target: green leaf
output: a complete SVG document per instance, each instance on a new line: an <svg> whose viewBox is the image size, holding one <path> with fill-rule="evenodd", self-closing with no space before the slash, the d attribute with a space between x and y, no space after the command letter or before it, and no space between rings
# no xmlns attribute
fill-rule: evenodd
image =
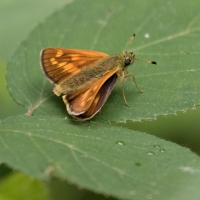
<svg viewBox="0 0 200 200"><path fill-rule="evenodd" d="M53 87L42 73L39 64L39 53L43 48L56 46L69 48L92 49L105 52L109 54L119 53L125 49L126 44L133 32L137 35L130 48L135 53L137 58L157 61L158 65L148 65L147 63L136 61L133 66L129 67L129 71L134 73L138 84L145 92L140 94L131 78L125 82L125 94L130 107L125 106L121 90L120 84L118 84L103 108L101 113L95 118L99 120L122 121L131 120L150 119L154 118L158 115L164 115L171 114L191 108L200 103L200 90L199 67L197 64L199 61L200 37L199 8L198 10L199 1L195 0L184 2L180 0L172 3L157 0L151 1L136 1L129 0L124 4L119 1L112 1L108 2L104 0L97 2L90 0L84 0L85 11L82 7L82 1L77 0L60 11L52 15L42 24L38 26L20 46L8 65L7 74L8 89L15 100L35 113L52 115L59 117L65 117L64 106L61 98L56 98L52 91Z"/></svg>
<svg viewBox="0 0 200 200"><path fill-rule="evenodd" d="M48 199L47 196L47 189L44 184L39 181L39 180L31 178L23 174L19 173L14 173L16 174L11 174L2 180L0 184L0 199L3 200L23 200L27 199L32 200L43 200Z"/></svg>
<svg viewBox="0 0 200 200"><path fill-rule="evenodd" d="M1 160L9 165L30 175L46 180L53 175L69 181L87 189L125 199L173 199L175 200L198 199L200 194L200 175L199 170L200 162L199 157L186 148L177 145L146 134L108 125L95 122L87 123L80 123L57 118L49 117L44 118L40 116L35 117L19 116L2 121L0 136L0 156Z"/></svg>

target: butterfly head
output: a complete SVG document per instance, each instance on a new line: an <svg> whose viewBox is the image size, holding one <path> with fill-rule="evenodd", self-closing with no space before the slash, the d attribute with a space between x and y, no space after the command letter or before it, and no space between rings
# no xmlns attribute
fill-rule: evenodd
<svg viewBox="0 0 200 200"><path fill-rule="evenodd" d="M132 53L134 52L125 52L124 57L124 66L126 67L132 64L134 61L135 54Z"/></svg>

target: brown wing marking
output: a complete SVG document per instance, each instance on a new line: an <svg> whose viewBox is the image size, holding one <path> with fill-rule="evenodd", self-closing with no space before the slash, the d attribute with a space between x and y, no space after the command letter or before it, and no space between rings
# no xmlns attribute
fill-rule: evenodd
<svg viewBox="0 0 200 200"><path fill-rule="evenodd" d="M109 72L103 77L94 83L92 87L79 95L78 95L72 99L68 100L65 94L63 97L63 100L67 106L67 111L68 109L69 114L76 116L77 116L86 112L89 110L90 110L91 104L93 108L94 107L97 105L95 104L99 102L104 103L99 107L102 107L108 97L107 93L111 88L108 87L106 92L106 88L107 84L109 87L110 80L105 86L105 84L110 78L114 74L120 69L118 68L117 68L114 70ZM102 85L104 89L105 87L104 91L107 94L104 94L101 92L99 91L102 91ZM106 100L102 101L104 97L104 99ZM115 81L114 84L116 81L115 79ZM96 100L99 99L98 101ZM100 98L99 96L100 94Z"/></svg>
<svg viewBox="0 0 200 200"><path fill-rule="evenodd" d="M101 52L100 52L85 50L72 49L54 48L48 48L41 51L41 66L43 70L43 71L53 84L54 83L61 83L68 78L80 72L83 67L86 67L92 64L100 59L105 57L109 55Z"/></svg>

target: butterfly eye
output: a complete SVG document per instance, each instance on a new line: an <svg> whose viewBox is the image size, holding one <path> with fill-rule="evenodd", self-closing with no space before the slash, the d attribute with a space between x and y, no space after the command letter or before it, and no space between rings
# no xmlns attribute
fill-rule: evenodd
<svg viewBox="0 0 200 200"><path fill-rule="evenodd" d="M124 62L125 66L126 66L130 65L131 61L132 60L128 57L126 57Z"/></svg>

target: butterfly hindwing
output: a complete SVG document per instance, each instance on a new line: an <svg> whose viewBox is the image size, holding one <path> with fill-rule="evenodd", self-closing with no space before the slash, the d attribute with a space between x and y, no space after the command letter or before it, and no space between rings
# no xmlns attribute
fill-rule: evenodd
<svg viewBox="0 0 200 200"><path fill-rule="evenodd" d="M116 68L115 70L109 72L104 76L93 84L89 89L84 92L82 92L78 95L71 99L65 95L63 96L63 100L67 106L67 109L69 113L75 116L81 115L85 115L88 117L92 115L92 117L95 113L99 111L104 104L110 94L117 79L117 75L116 73L119 69L120 68Z"/></svg>

